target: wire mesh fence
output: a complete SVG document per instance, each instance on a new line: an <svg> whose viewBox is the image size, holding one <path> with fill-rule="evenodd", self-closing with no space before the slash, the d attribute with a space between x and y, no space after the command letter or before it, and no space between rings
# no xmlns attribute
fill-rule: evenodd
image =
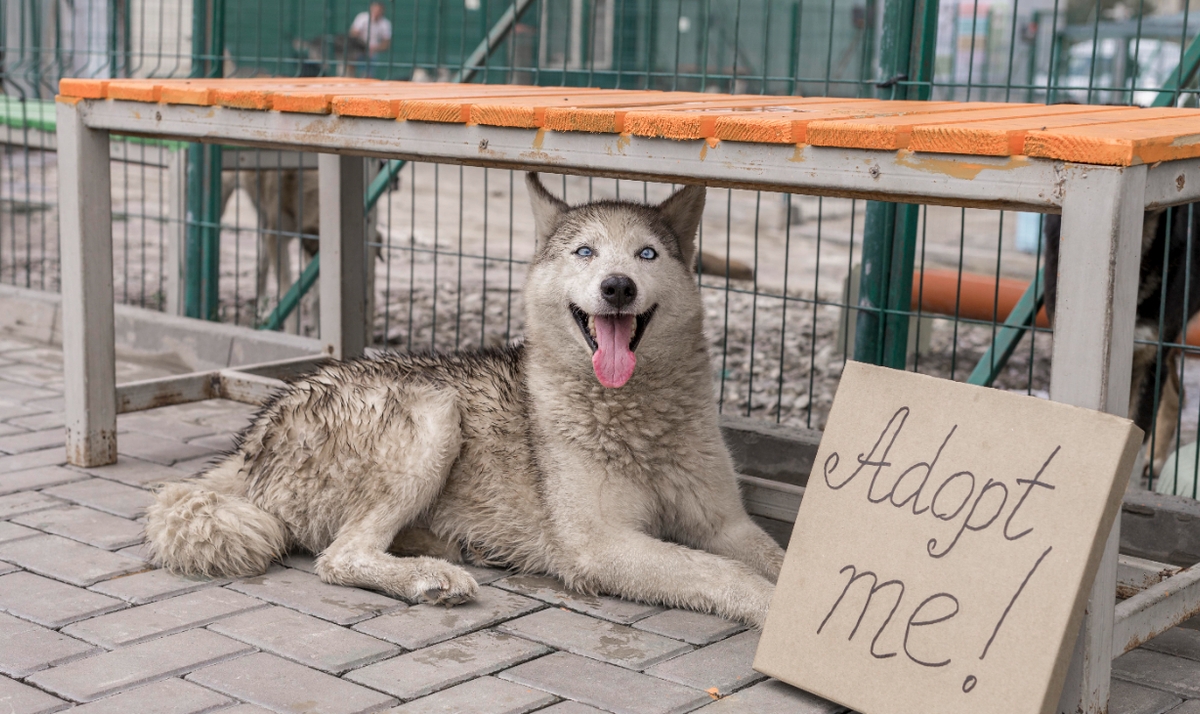
<svg viewBox="0 0 1200 714"><path fill-rule="evenodd" d="M1187 0L976 0L935 3L919 0L391 0L378 4L324 0L2 0L3 164L0 168L0 282L43 290L58 289L53 97L59 77L323 76L800 95L974 101L1198 106L1200 4ZM315 289L296 300L315 275L318 235L315 162L311 155L227 148L207 153L158 141L114 141L113 199L118 301L313 336L320 329ZM878 231L880 206L855 200L711 189L700 239L703 256L698 270L722 411L821 429L845 359L868 356L872 335L860 325L861 265ZM523 181L506 171L390 161L368 169L379 190L368 225L371 338L376 347L404 350L447 350L512 342L522 331L521 287L534 236ZM908 326L893 366L1045 396L1049 383L1050 321L1006 333L1005 319L1022 309L1021 295L1053 292L1043 275L1048 219L1040 215L922 206L894 221L912 253L912 299L882 308L882 316ZM1146 253L1142 269L1146 299L1139 309L1139 384L1150 390L1149 484L1196 496L1196 436L1200 413L1200 364L1184 328L1192 314L1195 212L1190 205L1155 218L1164 248ZM670 186L557 175L546 183L571 203L606 197L656 202L670 194ZM994 348L1007 334L1014 345L1007 360ZM892 33L900 26L912 32L898 44Z"/></svg>

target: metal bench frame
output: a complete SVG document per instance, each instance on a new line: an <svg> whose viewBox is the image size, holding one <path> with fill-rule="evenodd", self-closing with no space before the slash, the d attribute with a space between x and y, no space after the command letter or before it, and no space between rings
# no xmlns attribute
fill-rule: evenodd
<svg viewBox="0 0 1200 714"><path fill-rule="evenodd" d="M364 352L363 156L822 195L1064 214L1050 396L1057 401L1122 415L1128 411L1143 211L1200 200L1200 159L1123 167L1076 164L1018 156L1001 158L707 141L676 141L635 137L243 110L213 106L158 105L116 100L68 100L57 104L67 456L72 465L97 466L116 461L116 413L220 396L257 402L294 363L199 374L118 387L115 380L109 132L320 153L321 356L348 358ZM1118 523L1108 538L1058 711L1106 713L1112 659L1200 611L1200 565L1154 583L1155 564L1125 562L1122 584L1141 591L1117 606L1114 597L1118 579Z"/></svg>

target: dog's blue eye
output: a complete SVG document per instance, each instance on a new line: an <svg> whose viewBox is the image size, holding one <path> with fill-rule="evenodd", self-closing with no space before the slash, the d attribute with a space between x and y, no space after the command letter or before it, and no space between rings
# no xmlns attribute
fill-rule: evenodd
<svg viewBox="0 0 1200 714"><path fill-rule="evenodd" d="M586 246L580 246L575 252L575 254L581 257L587 258L593 256L593 251L590 247Z"/></svg>
<svg viewBox="0 0 1200 714"><path fill-rule="evenodd" d="M639 258L646 260L652 260L657 257L657 253L654 249L650 247L645 247L639 254Z"/></svg>

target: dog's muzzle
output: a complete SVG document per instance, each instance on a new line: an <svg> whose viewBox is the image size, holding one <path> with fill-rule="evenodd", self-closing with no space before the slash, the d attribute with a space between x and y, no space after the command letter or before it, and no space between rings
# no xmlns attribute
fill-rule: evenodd
<svg viewBox="0 0 1200 714"><path fill-rule="evenodd" d="M593 369L600 383L607 388L617 388L622 386L630 379L636 365L635 351L643 336L657 308L657 304L640 314L625 313L589 314L573 303L569 307L574 318L592 352Z"/></svg>

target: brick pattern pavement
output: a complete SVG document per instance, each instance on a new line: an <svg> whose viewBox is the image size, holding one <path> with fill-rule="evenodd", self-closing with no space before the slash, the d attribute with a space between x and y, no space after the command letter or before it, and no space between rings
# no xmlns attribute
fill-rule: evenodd
<svg viewBox="0 0 1200 714"><path fill-rule="evenodd" d="M312 574L312 557L296 553L262 576L231 581L181 578L146 566L143 554L141 513L151 498L150 483L184 477L231 444L232 432L247 423L253 408L218 400L120 416L118 464L82 470L66 465L62 444L61 381L34 369L60 358L40 345L0 339L0 712L40 714L75 708L83 714L128 712L173 714L293 712L440 714L670 714L700 710L714 714L843 714L845 709L753 672L751 664L759 633L712 616L569 592L556 579L471 568L482 586L476 601L451 609L406 603L374 592L326 585ZM1112 714L1200 714L1200 632L1179 627L1115 662ZM123 361L117 365L121 382L165 375L161 369Z"/></svg>

